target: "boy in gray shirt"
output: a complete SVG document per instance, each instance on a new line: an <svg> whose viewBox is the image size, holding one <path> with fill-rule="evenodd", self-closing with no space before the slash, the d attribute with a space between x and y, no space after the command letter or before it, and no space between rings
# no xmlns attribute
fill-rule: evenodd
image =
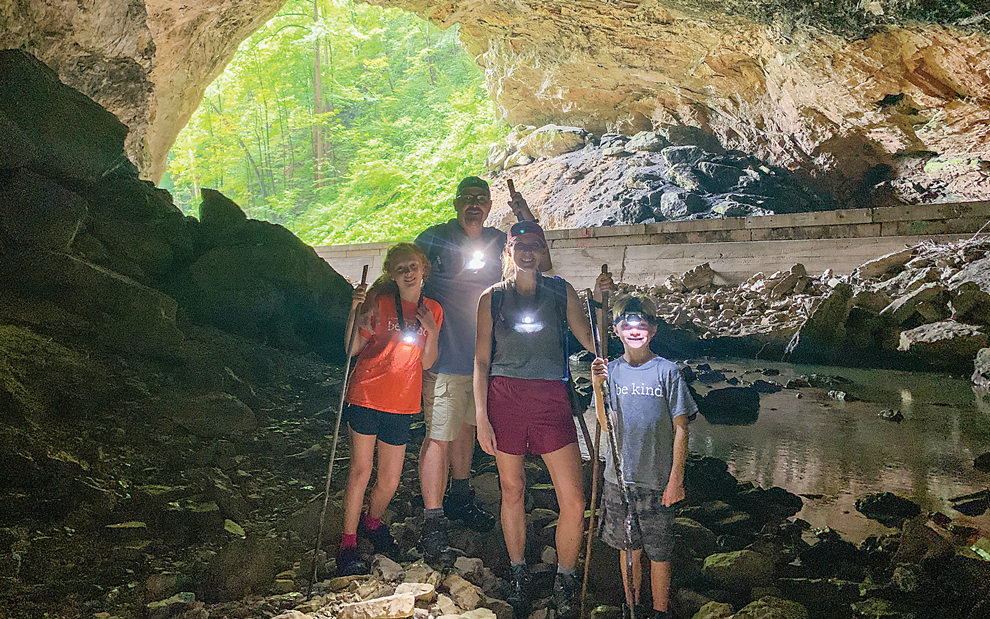
<svg viewBox="0 0 990 619"><path fill-rule="evenodd" d="M614 468L611 453L606 455L605 484L602 497L603 515L603 541L621 551L620 563L628 608L640 603L641 554L644 549L650 561L653 608L652 619L666 619L671 571L673 505L685 497L683 482L688 445L688 421L697 413L697 407L676 365L659 357L650 350L649 344L656 331L656 308L650 300L631 297L617 302L613 308L615 330L624 347L623 356L609 363L598 358L592 365L594 382L599 386L608 378L610 403L615 415L615 436L622 476L621 481ZM625 526L626 508L619 486L624 485L632 515L632 547L628 544ZM634 594L629 590L626 552L632 552Z"/></svg>

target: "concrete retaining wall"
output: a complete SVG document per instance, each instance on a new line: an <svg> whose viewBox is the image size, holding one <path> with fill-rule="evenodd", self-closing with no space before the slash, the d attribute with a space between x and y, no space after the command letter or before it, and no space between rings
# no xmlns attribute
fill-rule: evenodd
<svg viewBox="0 0 990 619"><path fill-rule="evenodd" d="M955 240L972 236L990 221L990 202L962 203L832 211L758 217L692 221L547 231L556 273L578 288L591 287L603 263L607 263L618 281L642 285L657 284L670 275L677 275L708 261L719 276L715 283L736 285L756 273L788 269L796 262L803 263L810 274L818 274L830 268L837 273L848 273L863 262L926 240ZM370 277L380 274L382 259L390 242L353 245L319 247L315 249L335 270L353 281L359 280L362 265L371 264Z"/></svg>

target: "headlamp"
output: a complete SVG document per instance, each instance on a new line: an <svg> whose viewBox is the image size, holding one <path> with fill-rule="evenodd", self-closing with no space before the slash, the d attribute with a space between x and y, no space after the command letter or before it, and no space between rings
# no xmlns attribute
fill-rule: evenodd
<svg viewBox="0 0 990 619"><path fill-rule="evenodd" d="M517 332L524 333L535 333L541 331L544 325L536 320L536 317L532 314L527 312L520 315L515 324L514 328Z"/></svg>
<svg viewBox="0 0 990 619"><path fill-rule="evenodd" d="M416 343L418 339L418 335L417 330L413 328L410 328L403 331L402 341L406 343Z"/></svg>
<svg viewBox="0 0 990 619"><path fill-rule="evenodd" d="M476 271L484 268L486 264L485 255L483 251L477 249L473 255L467 266L468 269Z"/></svg>
<svg viewBox="0 0 990 619"><path fill-rule="evenodd" d="M618 325L624 322L628 326L634 328L641 328L649 324L656 324L649 316L636 312L630 312L628 313L623 313L614 320L614 324Z"/></svg>

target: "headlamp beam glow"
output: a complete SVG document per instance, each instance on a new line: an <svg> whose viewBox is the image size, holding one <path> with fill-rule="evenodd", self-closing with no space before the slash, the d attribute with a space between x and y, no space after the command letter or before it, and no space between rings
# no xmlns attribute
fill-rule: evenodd
<svg viewBox="0 0 990 619"><path fill-rule="evenodd" d="M474 252L472 257L467 266L468 270L474 270L476 271L482 269L486 264L485 255L483 251L478 250Z"/></svg>
<svg viewBox="0 0 990 619"><path fill-rule="evenodd" d="M638 328L648 323L648 320L643 315L636 313L632 313L628 314L621 314L615 322L615 324L620 324L624 322L628 327Z"/></svg>
<svg viewBox="0 0 990 619"><path fill-rule="evenodd" d="M514 326L514 330L521 333L535 333L541 331L544 326L542 322L538 322L533 314L529 313L524 313L519 316Z"/></svg>
<svg viewBox="0 0 990 619"><path fill-rule="evenodd" d="M416 343L418 338L418 332L414 329L407 329L403 332L402 341L408 343Z"/></svg>

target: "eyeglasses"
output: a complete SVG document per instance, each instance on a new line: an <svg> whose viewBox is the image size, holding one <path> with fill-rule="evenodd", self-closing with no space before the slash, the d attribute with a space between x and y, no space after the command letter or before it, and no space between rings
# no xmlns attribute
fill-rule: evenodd
<svg viewBox="0 0 990 619"><path fill-rule="evenodd" d="M474 194L460 194L456 196L456 199L460 200L466 203L472 203L482 204L490 201L490 196L482 194L478 195Z"/></svg>
<svg viewBox="0 0 990 619"><path fill-rule="evenodd" d="M542 252L544 248L543 244L535 243L517 243L512 244L513 251L534 252Z"/></svg>

